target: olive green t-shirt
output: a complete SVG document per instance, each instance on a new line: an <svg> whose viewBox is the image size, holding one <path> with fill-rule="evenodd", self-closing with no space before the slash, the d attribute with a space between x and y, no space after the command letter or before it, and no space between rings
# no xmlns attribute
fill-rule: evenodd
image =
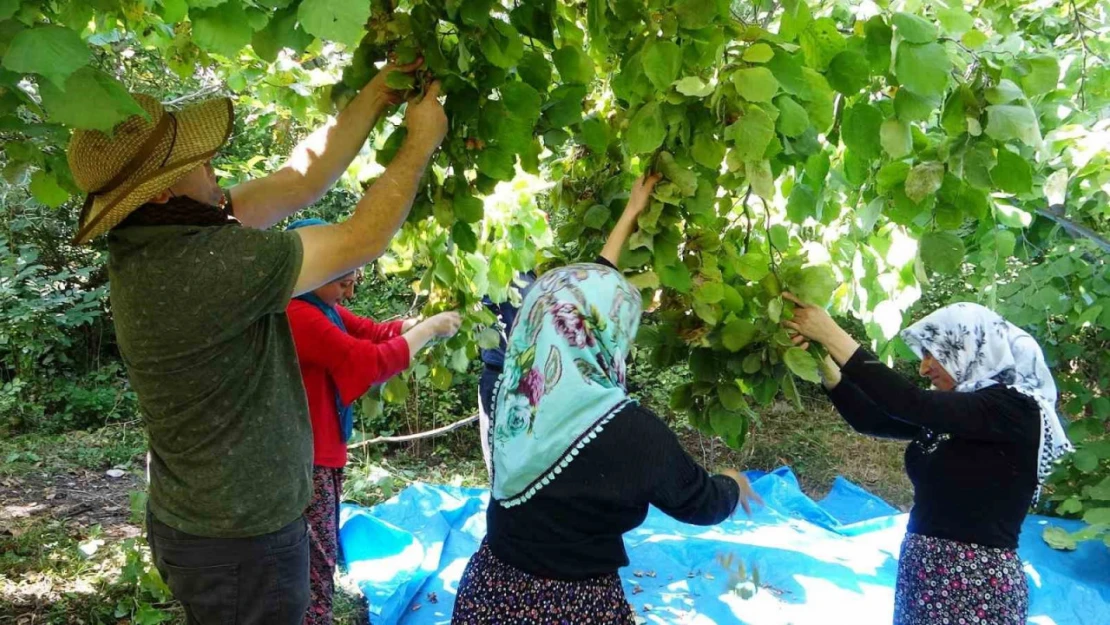
<svg viewBox="0 0 1110 625"><path fill-rule="evenodd" d="M184 532L205 537L250 537L272 532L297 519L310 501L313 451L309 412L286 311L300 268L303 254L300 239L295 233L257 230L236 226L136 226L112 231L109 236L110 299L119 346L147 428L151 450L149 504L154 515L163 523Z"/></svg>

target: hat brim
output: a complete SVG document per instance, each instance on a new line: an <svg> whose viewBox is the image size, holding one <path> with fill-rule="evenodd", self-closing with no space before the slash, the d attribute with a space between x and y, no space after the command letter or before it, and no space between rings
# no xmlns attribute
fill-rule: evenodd
<svg viewBox="0 0 1110 625"><path fill-rule="evenodd" d="M129 214L179 181L199 164L213 157L227 141L233 128L234 110L230 99L221 98L204 101L173 113L176 118L176 131L163 140L167 145L155 150L154 154L166 154L162 162L147 162L115 190L96 196L81 221L73 243L85 243L107 232L125 219Z"/></svg>

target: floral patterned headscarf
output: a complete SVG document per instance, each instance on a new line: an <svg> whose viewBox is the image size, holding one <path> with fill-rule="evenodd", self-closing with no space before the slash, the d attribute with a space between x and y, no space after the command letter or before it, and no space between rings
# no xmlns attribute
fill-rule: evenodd
<svg viewBox="0 0 1110 625"><path fill-rule="evenodd" d="M630 400L626 391L626 359L638 328L642 308L641 295L618 271L598 264L575 264L550 271L538 279L525 297L510 334L503 368L495 394L493 417L489 433L493 462L493 495L505 508L523 503L556 477Z"/></svg>
<svg viewBox="0 0 1110 625"><path fill-rule="evenodd" d="M1036 400L1041 412L1041 435L1038 462L1038 483L1043 483L1059 457L1072 449L1056 411L1057 389L1040 347L1033 337L986 307L972 303L958 303L937 310L903 331L901 337L920 359L927 351L954 378L957 392L972 392L997 384L1012 388Z"/></svg>

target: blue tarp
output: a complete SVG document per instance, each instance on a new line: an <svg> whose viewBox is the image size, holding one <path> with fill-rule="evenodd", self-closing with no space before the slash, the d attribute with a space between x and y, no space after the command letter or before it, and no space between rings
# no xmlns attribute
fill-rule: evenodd
<svg viewBox="0 0 1110 625"><path fill-rule="evenodd" d="M742 514L716 527L704 528L678 523L653 508L643 526L624 536L632 565L619 571L628 597L644 622L700 625L740 623L754 625L889 625L892 620L893 590L906 516L865 490L839 477L826 498L818 503L803 494L793 473L785 467L769 474L748 473L766 504L749 519ZM389 501L369 509L345 504L341 511L340 540L350 576L369 600L374 625L424 625L449 623L457 586L468 560L485 535L486 490L416 484ZM1020 548L1031 591L1030 623L1038 625L1110 625L1110 550L1100 542L1084 542L1076 552L1057 552L1045 546L1040 534L1048 523L1073 531L1077 523L1032 516L1025 521ZM749 571L758 566L763 586L748 600L735 593L721 561L732 556L734 571L741 560Z"/></svg>

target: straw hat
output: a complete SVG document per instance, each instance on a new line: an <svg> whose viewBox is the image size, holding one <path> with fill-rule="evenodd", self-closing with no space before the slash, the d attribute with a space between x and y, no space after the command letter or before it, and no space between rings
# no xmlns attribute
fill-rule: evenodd
<svg viewBox="0 0 1110 625"><path fill-rule="evenodd" d="M153 97L133 93L134 100L147 112L147 117L135 115L116 126L111 135L99 131L75 130L66 155L76 184L88 194L80 219L74 243L85 243L116 226L135 210L176 183L199 164L211 158L229 138L234 117L231 101L225 98L204 101L175 112L168 111Z"/></svg>

